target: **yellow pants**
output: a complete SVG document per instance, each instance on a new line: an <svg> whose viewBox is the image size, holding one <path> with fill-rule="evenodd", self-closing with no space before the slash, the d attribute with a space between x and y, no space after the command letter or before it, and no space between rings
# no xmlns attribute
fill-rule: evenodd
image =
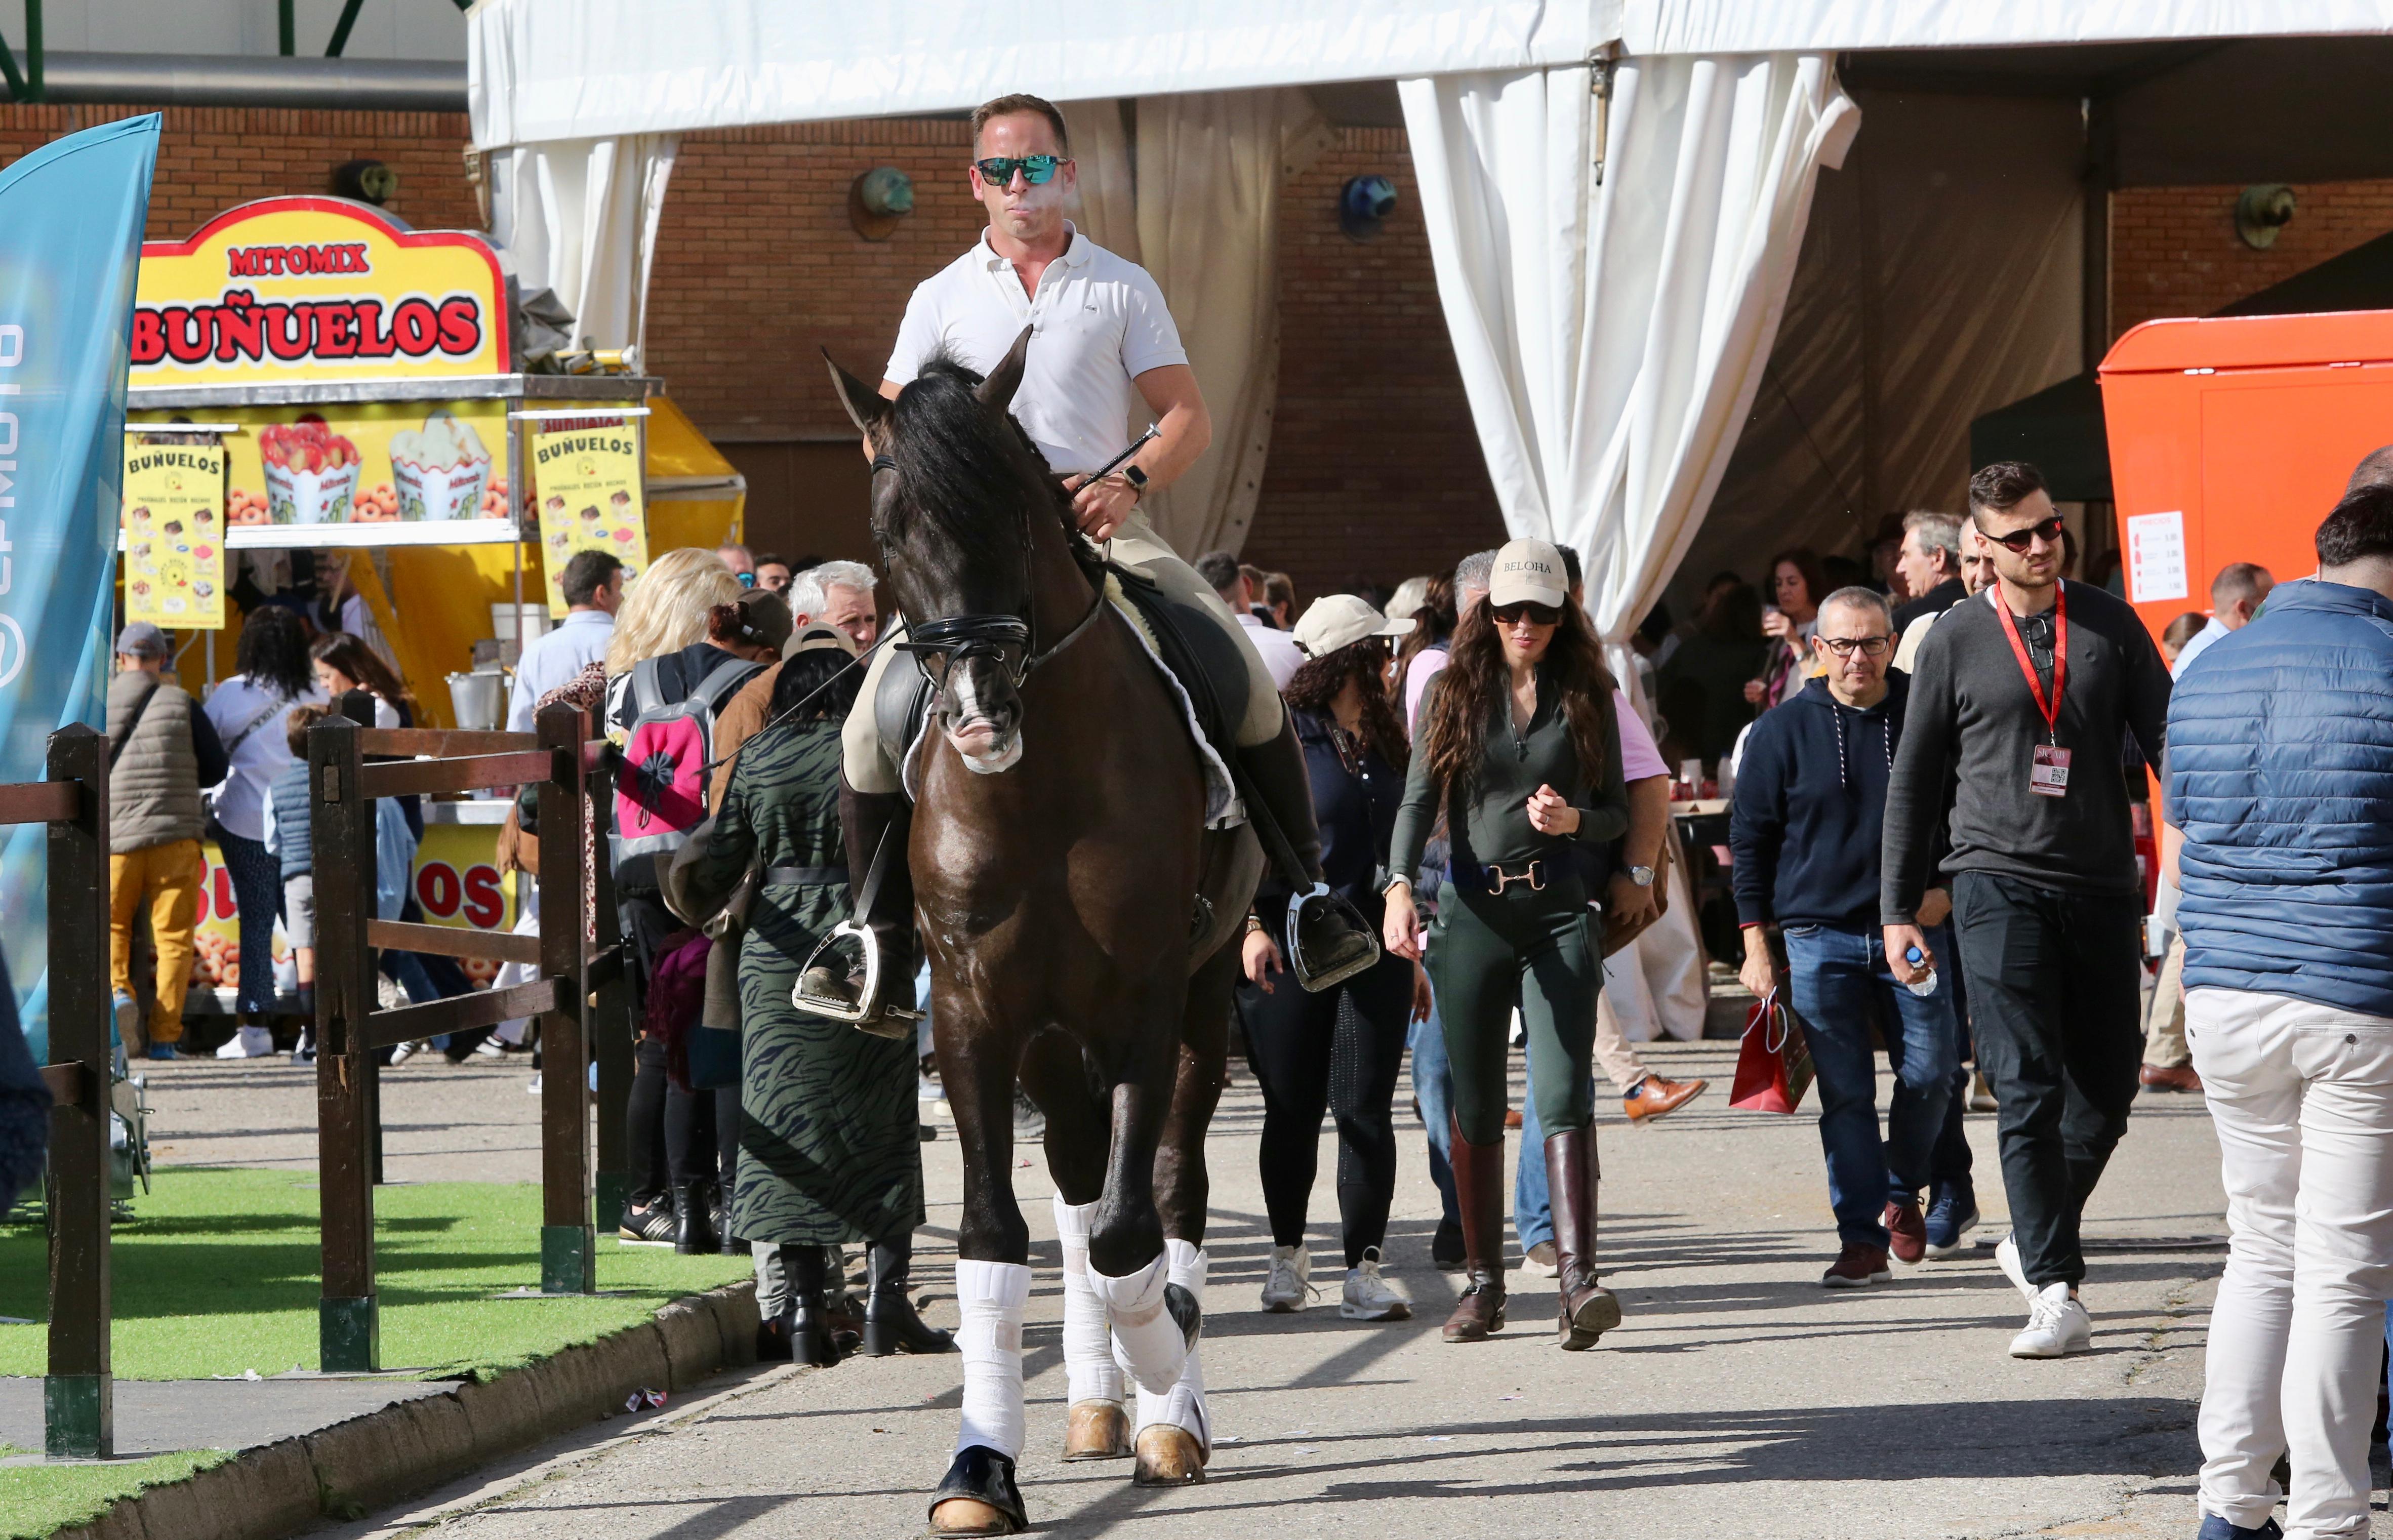
<svg viewBox="0 0 2393 1540"><path fill-rule="evenodd" d="M149 1022L149 1041L172 1044L181 1038L183 1006L193 969L193 938L205 865L198 840L183 840L111 855L111 967L113 988L119 994L131 995L131 949L135 916L145 905L148 909L157 964L156 984L157 1009Z"/></svg>

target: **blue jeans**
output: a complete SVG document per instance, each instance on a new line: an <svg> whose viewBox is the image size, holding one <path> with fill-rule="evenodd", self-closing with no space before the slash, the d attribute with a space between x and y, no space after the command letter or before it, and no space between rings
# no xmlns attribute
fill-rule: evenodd
<svg viewBox="0 0 2393 1540"><path fill-rule="evenodd" d="M1943 1123L1959 1058L1961 1031L1949 979L1941 976L1935 994L1919 998L1897 983L1889 970L1879 930L1848 930L1819 925L1785 926L1793 1008L1804 1025L1820 1094L1819 1126L1840 1242L1886 1249L1890 1243L1882 1214L1888 1201L1912 1202L1930 1176L1930 1156ZM1889 1058L1897 1077L1885 1141L1881 1142L1875 1098L1875 1060L1868 1033L1873 992L1880 1004L1879 1019L1902 1029L1886 1034ZM1941 927L1927 932L1930 947L1948 970L1954 955L1949 931Z"/></svg>
<svg viewBox="0 0 2393 1540"><path fill-rule="evenodd" d="M1444 1220L1458 1224L1458 1209L1449 1159L1451 1127L1452 1084L1442 1020L1432 999L1432 1008L1427 1020L1410 1024L1408 1034L1411 1073L1415 1095L1425 1129L1430 1172L1441 1196Z"/></svg>

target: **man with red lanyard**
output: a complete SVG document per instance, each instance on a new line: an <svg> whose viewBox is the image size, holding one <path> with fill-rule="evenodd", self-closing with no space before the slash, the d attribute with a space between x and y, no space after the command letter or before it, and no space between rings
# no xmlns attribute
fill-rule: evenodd
<svg viewBox="0 0 2393 1540"><path fill-rule="evenodd" d="M2076 1293L2084 1272L2079 1214L2125 1127L2142 1058L2139 1024L2141 885L2134 853L2122 745L2131 731L2149 762L2161 764L2170 687L2167 667L2132 608L2099 587L2060 581L2063 526L2034 466L2001 462L1980 470L1970 480L1971 515L1997 579L1980 597L1948 609L1920 648L1885 810L1881 910L1889 965L1906 984L1937 964L1917 923L1937 821L1948 816L1954 937L1968 984L1978 1057L1997 1098L2001 1167L2015 1226L1996 1258L2030 1309L2027 1325L2010 1344L2013 1356L2049 1359L2090 1348L2090 1320Z"/></svg>

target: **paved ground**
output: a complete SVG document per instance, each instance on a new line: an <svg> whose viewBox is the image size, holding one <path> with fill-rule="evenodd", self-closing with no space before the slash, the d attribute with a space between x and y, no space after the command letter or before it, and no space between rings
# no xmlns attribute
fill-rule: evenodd
<svg viewBox="0 0 2393 1540"><path fill-rule="evenodd" d="M392 1403L443 1393L452 1388L449 1382L294 1375L249 1380L163 1381L117 1380L113 1387L117 1457L133 1458L203 1446L238 1449L262 1445L377 1410ZM38 1451L44 1444L42 1382L37 1377L0 1377L0 1443ZM39 1456L19 1456L0 1464L38 1464Z"/></svg>
<svg viewBox="0 0 2393 1540"><path fill-rule="evenodd" d="M529 1053L451 1065L438 1053L425 1053L381 1072L386 1177L394 1181L488 1181L537 1182L540 1179L539 1099L532 1095ZM225 1062L210 1058L141 1063L136 1069L147 1081L153 1165L219 1165L309 1169L317 1165L316 1070L278 1057Z"/></svg>
<svg viewBox="0 0 2393 1540"><path fill-rule="evenodd" d="M1513 1325L1486 1346L1446 1347L1436 1334L1454 1286L1426 1262L1437 1206L1408 1116L1392 1252L1395 1276L1421 1306L1412 1323L1365 1326L1337 1318L1335 1268L1324 1261L1325 1302L1296 1317L1265 1317L1253 1308L1268 1249L1252 1160L1261 1105L1248 1078L1229 1096L1212 1141L1215 1207L1205 1344L1219 1443L1206 1486L1166 1494L1133 1490L1125 1466L1062 1466L1057 1278L1043 1165L1034 1155L1015 1172L1040 1264L1030 1325L1030 1442L1021 1473L1035 1524L1055 1535L1311 1535L1362 1524L1396 1535L1602 1534L1903 1537L2037 1533L2175 1536L2190 1533L2201 1339L2223 1231L2213 1139L2200 1103L2178 1097L2145 1103L2092 1209L2094 1354L2054 1364L2018 1363L2002 1351L2024 1310L1982 1248L1866 1291L1827 1293L1815 1285L1833 1246L1812 1122L1729 1111L1722 1092L1733 1044L1655 1049L1658 1068L1715 1077L1715 1092L1657 1129L1604 1122L1606 1263L1629 1318L1592 1353L1565 1356L1550 1345L1550 1286L1515 1272ZM608 1424L417 1505L335 1533L360 1538L438 1524L462 1540L906 1534L917 1532L957 1428L955 1359L853 1360L830 1371L762 1370L725 1380L637 1424ZM954 1321L943 1277L955 1215L956 1146L945 1140L924 1148L934 1202L922 1273L939 1295L932 1318ZM488 1123L424 1136L423 1162L502 1158L503 1112ZM1987 1186L1988 1240L2003 1227L1989 1116L1969 1120ZM470 1120L467 1071L427 1065L419 1081ZM1314 1233L1321 1250L1336 1247L1327 1143ZM412 1071L400 1071L389 1103L395 1123L412 1122ZM170 1110L211 1071L161 1076ZM262 1129L285 1117L251 1091L247 1121Z"/></svg>

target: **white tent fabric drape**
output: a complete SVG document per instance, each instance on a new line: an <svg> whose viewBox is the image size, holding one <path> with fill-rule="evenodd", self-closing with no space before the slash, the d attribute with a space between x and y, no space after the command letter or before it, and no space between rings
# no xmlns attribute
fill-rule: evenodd
<svg viewBox="0 0 2393 1540"><path fill-rule="evenodd" d="M1134 147L1117 99L1064 104L1078 168L1074 223L1096 243L1150 269L1175 320L1212 419L1212 446L1173 487L1147 500L1156 529L1184 557L1240 547L1251 522L1268 451L1277 378L1277 238L1280 189L1291 167L1316 149L1326 126L1302 91L1269 90L1140 98ZM1147 420L1142 406L1127 433L1143 432Z"/></svg>
<svg viewBox="0 0 2393 1540"><path fill-rule="evenodd" d="M1175 318L1211 418L1211 447L1173 486L1152 500L1150 515L1159 533L1185 557L1241 546L1254 512L1269 446L1278 372L1278 219L1286 154L1319 120L1306 95L1294 88L1142 98L1136 145L1139 249Z"/></svg>
<svg viewBox="0 0 2393 1540"><path fill-rule="evenodd" d="M1471 409L1508 529L1576 545L1585 562L1591 611L1606 641L1621 642L1666 582L1707 504L1766 360L1799 246L1818 169L1839 163L1860 119L1821 55L1630 59L1615 67L1605 179L1594 182L1595 101L1587 67L1408 80L1399 83L1441 294Z"/></svg>
<svg viewBox="0 0 2393 1540"><path fill-rule="evenodd" d="M1600 106L1588 67L1411 79L1399 83L1441 297L1481 443L1509 531L1576 545L1584 561L1591 618L1607 643L1621 644L1668 580L1706 510L1768 359L1821 166L1839 163L1860 121L1824 56L1628 59L1615 67L1602 181L1595 173ZM1606 994L1630 1038L1701 1035L1706 989L1690 893L1676 878L1669 914L1607 971Z"/></svg>
<svg viewBox="0 0 2393 1540"><path fill-rule="evenodd" d="M643 341L646 294L661 211L678 145L677 134L642 134L598 139L555 141L500 151L491 156L492 234L509 253L525 289L548 288L575 317L570 349L616 349L639 346Z"/></svg>

